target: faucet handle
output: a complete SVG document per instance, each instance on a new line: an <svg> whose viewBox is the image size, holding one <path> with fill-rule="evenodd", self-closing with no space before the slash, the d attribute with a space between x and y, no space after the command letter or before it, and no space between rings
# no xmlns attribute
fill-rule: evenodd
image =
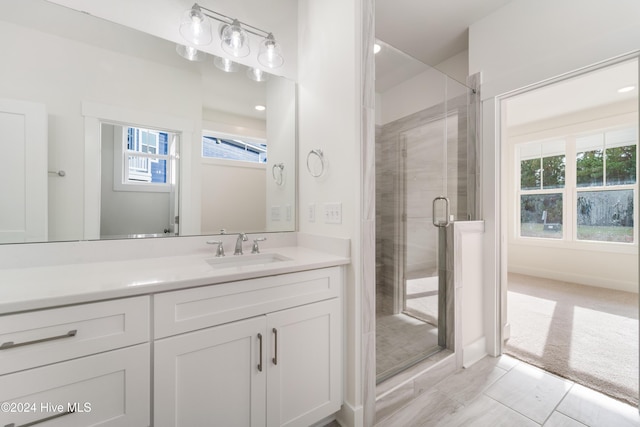
<svg viewBox="0 0 640 427"><path fill-rule="evenodd" d="M264 241L268 239L265 237L260 237L262 238L258 238L254 239L254 243L253 244L251 253L254 254L260 253L258 242Z"/></svg>
<svg viewBox="0 0 640 427"><path fill-rule="evenodd" d="M223 241L210 240L210 241L205 242L208 244L216 244L218 245L215 256L218 257L224 257L225 255L223 245Z"/></svg>

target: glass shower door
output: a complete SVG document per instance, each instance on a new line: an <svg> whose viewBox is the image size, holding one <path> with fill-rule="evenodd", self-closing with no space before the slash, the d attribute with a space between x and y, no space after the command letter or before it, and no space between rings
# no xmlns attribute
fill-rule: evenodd
<svg viewBox="0 0 640 427"><path fill-rule="evenodd" d="M403 228L404 251L402 308L402 313L424 323L421 327L426 333L416 340L422 345L416 355L424 358L446 347L446 228L449 224L450 202L447 185L447 139L457 139L457 120L455 116L436 118L403 134L403 156L404 187L402 192L404 201Z"/></svg>
<svg viewBox="0 0 640 427"><path fill-rule="evenodd" d="M452 310L445 311L453 303L446 272L446 236L451 227L443 227L450 218L467 220L470 216L468 208L474 207L475 175L475 146L470 137L469 122L470 89L433 68L419 62L381 42L382 50L376 57L376 214L376 361L377 381L381 382L414 365L445 348L452 348L453 327ZM449 201L449 214L444 199Z"/></svg>

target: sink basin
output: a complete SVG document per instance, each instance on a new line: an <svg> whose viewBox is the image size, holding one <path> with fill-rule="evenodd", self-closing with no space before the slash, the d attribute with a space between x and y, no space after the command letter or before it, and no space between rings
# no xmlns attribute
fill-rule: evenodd
<svg viewBox="0 0 640 427"><path fill-rule="evenodd" d="M207 263L214 267L226 268L229 267L256 266L264 265L291 260L291 259L276 253L261 253L259 254L254 254L236 255L206 259Z"/></svg>

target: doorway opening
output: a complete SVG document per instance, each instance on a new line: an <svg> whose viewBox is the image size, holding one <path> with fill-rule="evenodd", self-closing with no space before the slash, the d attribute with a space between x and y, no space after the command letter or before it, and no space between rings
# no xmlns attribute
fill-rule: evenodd
<svg viewBox="0 0 640 427"><path fill-rule="evenodd" d="M636 208L638 201L638 57L628 57L600 65L501 100L502 122L502 163L505 176L502 199L506 223L506 237L502 255L506 258L506 271L503 275L503 349L505 353L608 395L638 405L638 212Z"/></svg>

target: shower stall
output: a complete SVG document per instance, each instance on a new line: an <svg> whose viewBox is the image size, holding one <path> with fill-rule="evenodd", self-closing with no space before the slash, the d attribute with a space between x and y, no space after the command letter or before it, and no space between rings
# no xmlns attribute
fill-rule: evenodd
<svg viewBox="0 0 640 427"><path fill-rule="evenodd" d="M376 367L377 382L381 382L445 349L453 350L453 292L447 291L452 285L447 273L447 234L453 221L475 219L477 210L476 196L477 180L475 126L477 95L475 91L441 72L418 61L382 42L378 42L382 48L376 56Z"/></svg>

